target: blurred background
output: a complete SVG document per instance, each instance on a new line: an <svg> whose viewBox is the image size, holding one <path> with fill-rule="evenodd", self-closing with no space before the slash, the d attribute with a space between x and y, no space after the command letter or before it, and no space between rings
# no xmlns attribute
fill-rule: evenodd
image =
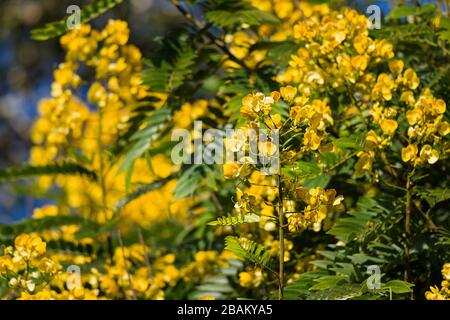
<svg viewBox="0 0 450 320"><path fill-rule="evenodd" d="M56 39L45 41L35 41L30 39L30 31L47 23L65 17L67 6L75 4L81 7L91 1L83 0L0 0L0 168L19 165L27 161L30 149L29 130L35 117L38 101L49 95L54 69L63 59L63 54ZM109 18L119 18L128 21L131 29L131 42L143 50L144 56L149 54L156 44L153 40L156 36L162 36L184 21L168 0L126 0L114 9L94 20L94 26L101 28ZM10 223L31 215L33 208L41 205L47 201L35 197L31 186L27 181L13 184L0 184L0 223ZM396 4L392 1L354 1L341 1L363 13L369 4L378 4L385 15L391 6Z"/></svg>
<svg viewBox="0 0 450 320"><path fill-rule="evenodd" d="M48 96L53 78L53 70L63 59L63 54L56 39L45 41L33 41L30 36L31 29L43 26L45 23L61 19L65 16L67 7L74 4L82 6L90 2L81 0L0 0L0 168L23 164L28 160L30 147L29 130L37 114L37 105L39 100ZM159 35L163 35L182 22L182 18L168 0L125 0L122 4L93 21L94 27L102 28L109 18L119 18L128 21L131 29L131 37L130 42L136 44L145 54L150 52L154 46L153 38ZM0 184L0 223L6 223L18 220L30 215L34 207L42 204L46 200L36 200L31 191L26 188L31 187L27 182L10 184Z"/></svg>

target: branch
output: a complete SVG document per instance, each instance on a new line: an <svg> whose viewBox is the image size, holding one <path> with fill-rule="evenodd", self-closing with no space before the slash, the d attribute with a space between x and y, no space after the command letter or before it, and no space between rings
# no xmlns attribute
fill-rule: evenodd
<svg viewBox="0 0 450 320"><path fill-rule="evenodd" d="M218 39L209 31L205 27L201 22L196 19L193 15L180 5L179 0L171 0L172 3L184 17L196 27L200 30L205 30L206 35L212 42L215 45L225 54L229 57L229 59L238 64L242 67L249 72L253 71L241 60L235 56L223 42Z"/></svg>

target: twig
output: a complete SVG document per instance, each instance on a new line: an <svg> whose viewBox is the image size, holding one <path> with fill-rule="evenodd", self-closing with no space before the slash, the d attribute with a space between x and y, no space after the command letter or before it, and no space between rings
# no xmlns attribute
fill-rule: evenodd
<svg viewBox="0 0 450 320"><path fill-rule="evenodd" d="M172 3L180 12L187 20L194 24L194 26L201 30L205 30L205 34L212 42L215 45L234 62L238 64L242 67L249 72L253 72L243 61L238 58L230 51L228 47L214 36L210 31L206 30L204 26L189 12L181 6L178 0L171 0Z"/></svg>
<svg viewBox="0 0 450 320"><path fill-rule="evenodd" d="M279 244L280 248L279 263L279 300L283 300L284 276L284 248L284 223L283 200L283 194L281 176L282 175L278 174L277 185L278 183L278 194L279 202L278 206L279 206L278 214Z"/></svg>
<svg viewBox="0 0 450 320"><path fill-rule="evenodd" d="M411 179L412 173L408 172L407 176L406 187L406 196L405 219L405 255L406 265L404 275L404 281L408 282L410 275L410 258L411 236L411 225L410 227L411 221Z"/></svg>
<svg viewBox="0 0 450 320"><path fill-rule="evenodd" d="M145 262L147 266L148 270L148 274L150 278L152 274L152 269L151 267L149 253L147 249L147 247L144 240L141 228L138 226L137 225L137 230L140 244L143 246L145 253Z"/></svg>
<svg viewBox="0 0 450 320"><path fill-rule="evenodd" d="M131 291L132 291L132 297L135 301L137 299L136 294L136 292L132 283L132 280L129 268L128 268L126 256L125 255L125 251L122 239L120 230L118 229L117 228L117 233L120 247L121 247L125 270L126 270L129 283Z"/></svg>

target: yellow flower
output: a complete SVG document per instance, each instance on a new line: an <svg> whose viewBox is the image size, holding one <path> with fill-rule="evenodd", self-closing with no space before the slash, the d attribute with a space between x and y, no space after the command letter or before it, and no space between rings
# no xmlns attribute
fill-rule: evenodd
<svg viewBox="0 0 450 320"><path fill-rule="evenodd" d="M395 60L391 60L388 65L391 72L394 76L396 76L402 72L404 67L404 64L402 60L397 59Z"/></svg>
<svg viewBox="0 0 450 320"><path fill-rule="evenodd" d="M281 95L280 92L276 91L272 91L274 92L271 92L271 96L274 100L275 103L278 102Z"/></svg>
<svg viewBox="0 0 450 320"><path fill-rule="evenodd" d="M240 286L245 287L259 287L262 282L262 273L260 268L256 268L253 270L249 270L245 272L240 272L239 275L239 282Z"/></svg>
<svg viewBox="0 0 450 320"><path fill-rule="evenodd" d="M436 286L433 287L430 287L430 291L427 291L425 294L426 299L429 300L446 300L440 292L439 288Z"/></svg>
<svg viewBox="0 0 450 320"><path fill-rule="evenodd" d="M252 283L253 279L252 275L248 272L240 272L239 275L239 282L242 287L250 287Z"/></svg>
<svg viewBox="0 0 450 320"><path fill-rule="evenodd" d="M265 122L268 127L274 129L278 128L278 129L282 127L282 119L280 114L274 114L269 117L271 118L266 119L266 121Z"/></svg>
<svg viewBox="0 0 450 320"><path fill-rule="evenodd" d="M260 92L254 94L250 94L243 98L242 101L241 113L245 116L252 118L261 112L266 115L267 115L271 112L273 103L275 99L270 96L264 96L264 94Z"/></svg>
<svg viewBox="0 0 450 320"><path fill-rule="evenodd" d="M260 155L264 157L270 157L274 155L277 152L278 146L277 146L273 143L269 141L265 142L259 142L258 145L258 150Z"/></svg>
<svg viewBox="0 0 450 320"><path fill-rule="evenodd" d="M291 86L287 86L285 87L281 87L280 90L281 95L283 99L289 102L293 101L297 93L297 88L295 88Z"/></svg>
<svg viewBox="0 0 450 320"><path fill-rule="evenodd" d="M14 266L13 262L10 256L6 255L2 256L0 256L0 274L8 272L9 270L13 270Z"/></svg>
<svg viewBox="0 0 450 320"><path fill-rule="evenodd" d="M351 63L353 67L354 68L359 71L363 71L367 68L369 61L369 57L366 55L360 55L356 56L353 56L351 59Z"/></svg>
<svg viewBox="0 0 450 320"><path fill-rule="evenodd" d="M53 261L48 258L43 257L37 264L37 265L40 271L45 273L52 274L56 273L58 271L59 267L59 265Z"/></svg>
<svg viewBox="0 0 450 320"><path fill-rule="evenodd" d="M423 116L422 112L419 108L415 108L411 110L409 110L406 112L406 116L407 120L410 125L413 125L420 122Z"/></svg>
<svg viewBox="0 0 450 320"><path fill-rule="evenodd" d="M442 121L444 122L441 122L438 129L441 136L445 136L450 133L450 124L446 121Z"/></svg>
<svg viewBox="0 0 450 320"><path fill-rule="evenodd" d="M429 145L424 145L421 150L420 153L420 158L426 161L430 164L433 164L438 161L439 157L439 153L437 150L431 149L433 148Z"/></svg>
<svg viewBox="0 0 450 320"><path fill-rule="evenodd" d="M34 209L33 213L33 217L37 219L42 218L48 216L57 216L59 212L58 209L58 207L53 205L44 205L43 207Z"/></svg>
<svg viewBox="0 0 450 320"><path fill-rule="evenodd" d="M360 54L360 55L366 52L366 50L369 44L369 39L367 35L365 35L361 34L361 35L356 36L353 41L353 46L358 54Z"/></svg>
<svg viewBox="0 0 450 320"><path fill-rule="evenodd" d="M105 29L102 34L105 39L105 43L108 45L114 44L121 45L125 45L128 41L129 35L129 31L127 22L119 20L109 20L107 25Z"/></svg>
<svg viewBox="0 0 450 320"><path fill-rule="evenodd" d="M410 68L409 68L405 71L404 75L405 81L406 79L406 84L410 89L414 90L419 86L420 82L419 78L418 78L416 73Z"/></svg>
<svg viewBox="0 0 450 320"><path fill-rule="evenodd" d="M389 119L385 119L387 120L383 120L380 122L380 126L383 132L384 133L388 135L393 135L395 132L398 126L397 122L395 120Z"/></svg>
<svg viewBox="0 0 450 320"><path fill-rule="evenodd" d="M405 91L401 93L400 100L411 106L412 105L416 102L415 101L414 95L412 91Z"/></svg>
<svg viewBox="0 0 450 320"><path fill-rule="evenodd" d="M445 263L441 271L441 273L443 277L446 281L450 281L450 263Z"/></svg>
<svg viewBox="0 0 450 320"><path fill-rule="evenodd" d="M438 115L439 114L444 114L446 110L446 104L444 100L440 99L436 99L435 102L435 109Z"/></svg>
<svg viewBox="0 0 450 320"><path fill-rule="evenodd" d="M319 136L317 134L315 130L307 130L304 136L303 143L307 149L313 150L317 150L319 148L322 138Z"/></svg>
<svg viewBox="0 0 450 320"><path fill-rule="evenodd" d="M223 166L223 174L226 179L238 177L239 173L241 166L242 165L236 162L231 162L233 163L225 163Z"/></svg>
<svg viewBox="0 0 450 320"><path fill-rule="evenodd" d="M387 74L383 73L378 76L376 85L374 87L372 91L373 96L377 99L382 98L387 101L390 101L392 98L392 91L395 87L395 83Z"/></svg>
<svg viewBox="0 0 450 320"><path fill-rule="evenodd" d="M105 107L106 105L107 93L104 87L98 82L94 82L91 86L88 92L88 100L89 102L97 105L100 107Z"/></svg>
<svg viewBox="0 0 450 320"><path fill-rule="evenodd" d="M413 161L415 160L417 155L418 151L417 145L413 144L411 144L406 147L402 148L401 154L403 162Z"/></svg>

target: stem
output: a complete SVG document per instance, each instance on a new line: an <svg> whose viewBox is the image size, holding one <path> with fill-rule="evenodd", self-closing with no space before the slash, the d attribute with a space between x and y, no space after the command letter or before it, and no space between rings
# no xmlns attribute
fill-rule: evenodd
<svg viewBox="0 0 450 320"><path fill-rule="evenodd" d="M357 155L358 152L353 152L332 166L326 169L326 171L327 173L335 169L346 162L347 161L353 157Z"/></svg>
<svg viewBox="0 0 450 320"><path fill-rule="evenodd" d="M125 251L122 239L120 230L118 228L117 232L119 243L119 244L121 248L124 262L124 266L127 273L127 277L129 282L130 288L132 292L132 297L135 301L137 299L136 294L136 292L132 283L132 281L130 271L127 264L127 260L125 255Z"/></svg>
<svg viewBox="0 0 450 320"><path fill-rule="evenodd" d="M279 228L279 244L280 248L279 263L279 300L283 299L284 276L284 250L285 252L284 243L284 221L283 202L283 198L282 185L281 176L279 173L277 182L278 186L279 208L278 216L279 222L278 220Z"/></svg>
<svg viewBox="0 0 450 320"><path fill-rule="evenodd" d="M436 231L438 228L432 220L429 215L431 211L432 208L428 209L427 212L424 212L420 207L420 203L418 204L414 202L413 201L414 206L424 219L426 220L431 231Z"/></svg>
<svg viewBox="0 0 450 320"><path fill-rule="evenodd" d="M106 220L109 218L107 212L108 208L107 203L107 191L105 182L104 171L104 159L103 154L102 131L102 124L103 114L102 109L100 106L98 109L98 121L99 119L98 128L98 136L97 138L99 158L99 183L101 187L102 210ZM130 274L125 255L125 252L121 235L119 228L117 231L119 243L122 250L123 259L129 282L132 293L133 299L136 299L136 293L132 284L131 274ZM112 244L111 243L111 239L108 239L108 245ZM111 260L112 263L112 257Z"/></svg>
<svg viewBox="0 0 450 320"><path fill-rule="evenodd" d="M98 130L97 145L99 157L99 183L101 187L102 209L102 210L105 215L105 219L107 219L106 211L107 209L107 194L105 182L104 171L104 166L105 168L104 161L103 153L102 132L102 125L103 113L101 107L99 107L98 110Z"/></svg>
<svg viewBox="0 0 450 320"><path fill-rule="evenodd" d="M207 30L205 30L205 34L214 45L218 47L221 51L229 57L229 59L238 64L247 71L251 73L252 71L245 63L245 62L236 57L229 49L226 45L216 38L212 33ZM201 22L196 19L193 15L180 5L179 0L171 0L172 4L177 8L184 17L192 23L200 30L204 30L204 27Z"/></svg>
<svg viewBox="0 0 450 320"><path fill-rule="evenodd" d="M410 275L410 258L411 236L411 181L411 173L408 173L405 187L406 191L406 196L405 219L405 234L406 238L405 245L405 264L404 281L408 282ZM411 293L411 299L413 298Z"/></svg>
<svg viewBox="0 0 450 320"><path fill-rule="evenodd" d="M398 178L397 174L393 169L387 158L385 151L381 152L381 158L386 167L388 172L392 177L397 179Z"/></svg>
<svg viewBox="0 0 450 320"><path fill-rule="evenodd" d="M145 262L148 269L148 274L150 278L152 275L152 268L151 266L149 253L147 249L147 247L145 243L141 228L138 225L137 227L137 231L139 239L139 241L141 245L144 249L145 253Z"/></svg>

